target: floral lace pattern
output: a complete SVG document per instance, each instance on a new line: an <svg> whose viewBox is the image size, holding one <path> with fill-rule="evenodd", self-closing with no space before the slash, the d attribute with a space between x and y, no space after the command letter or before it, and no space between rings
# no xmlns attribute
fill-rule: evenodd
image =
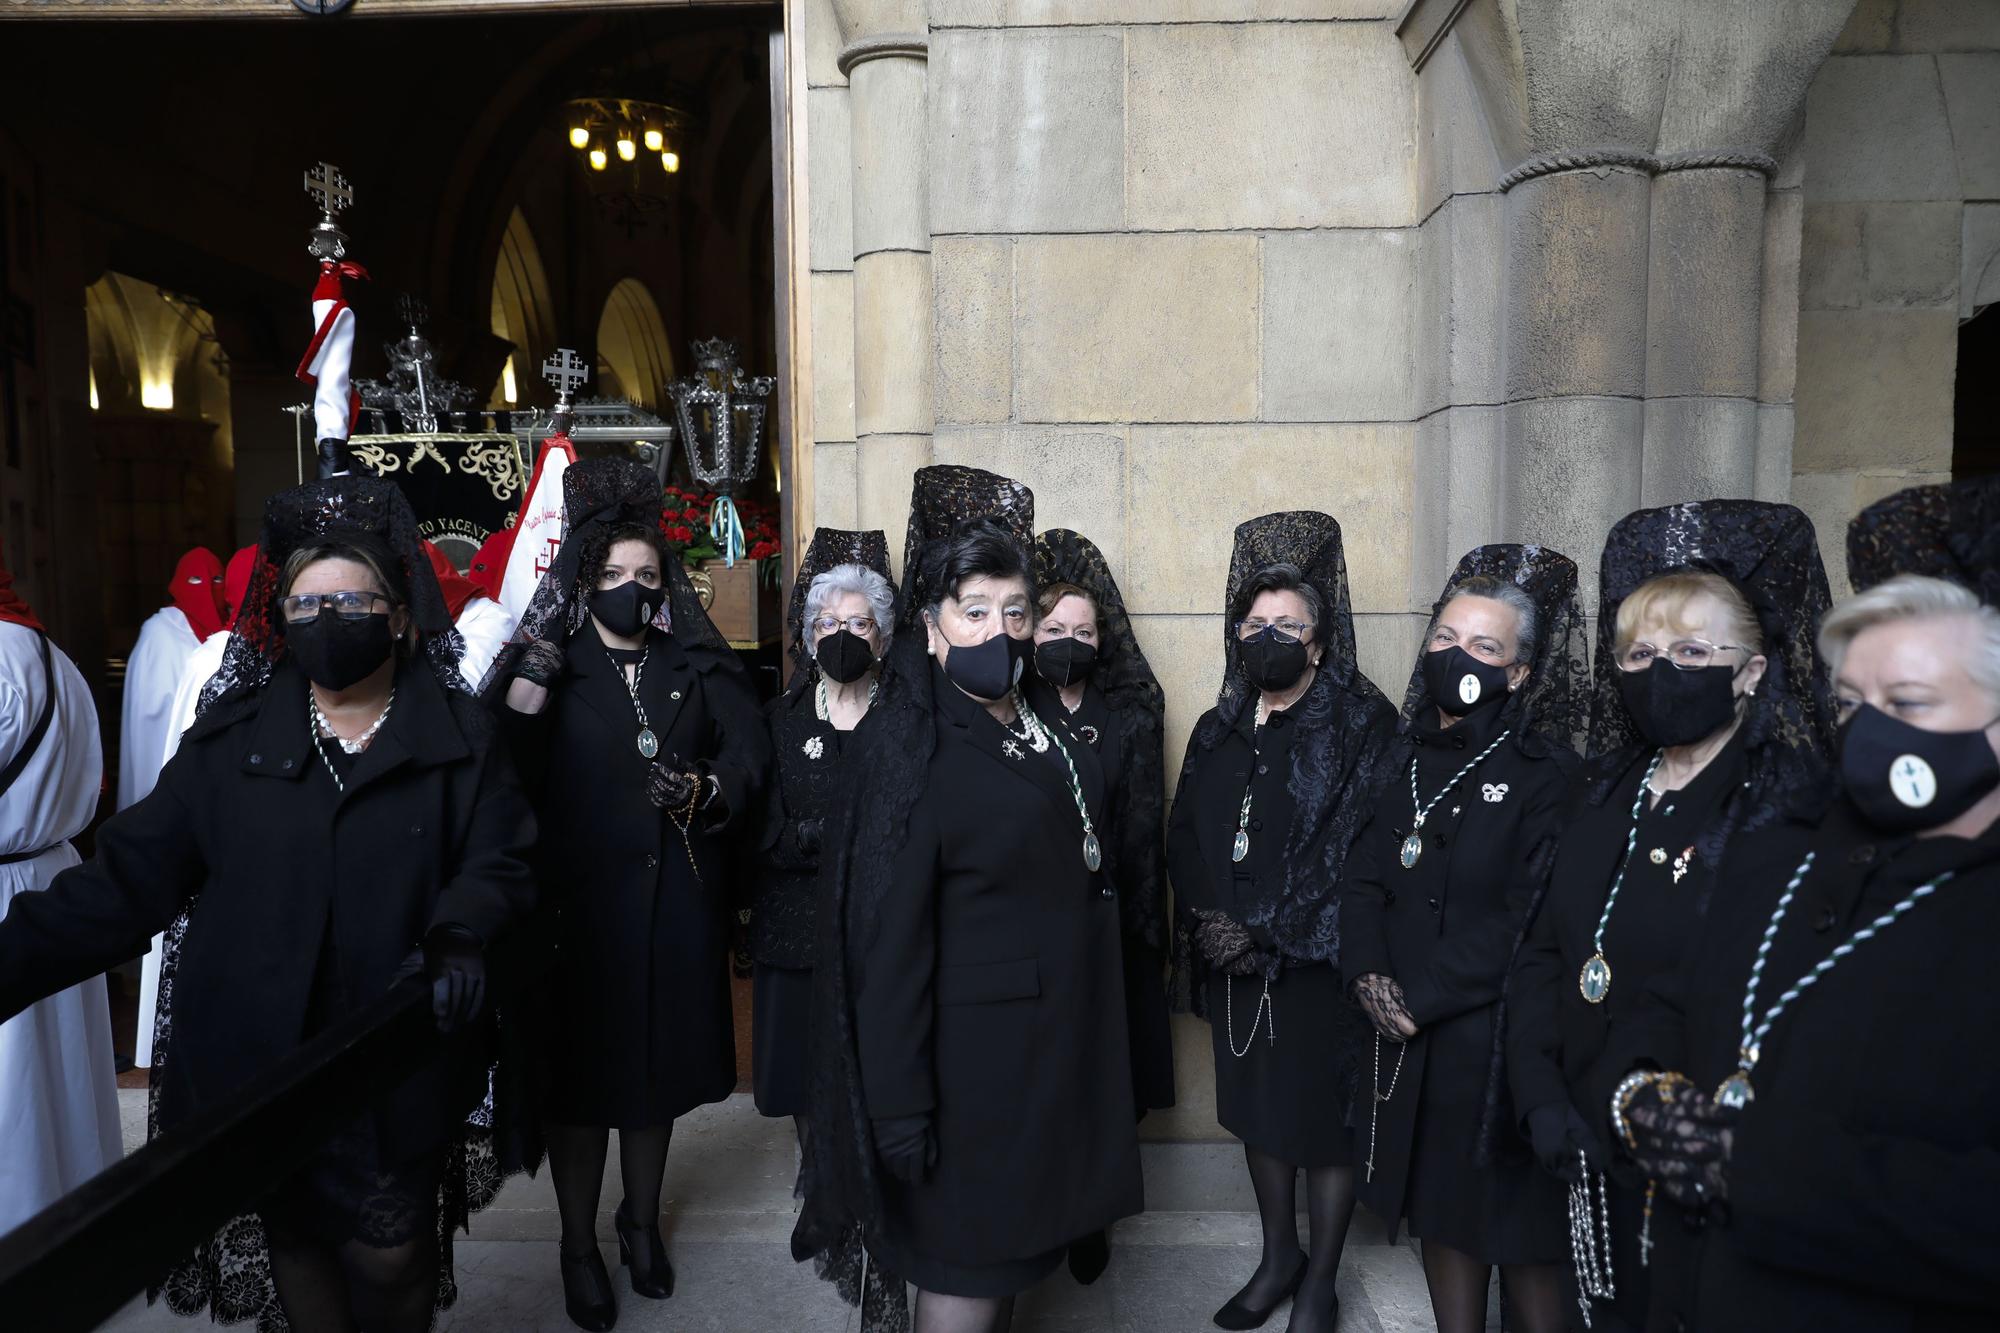
<svg viewBox="0 0 2000 1333"><path fill-rule="evenodd" d="M1987 605L2000 605L2000 474L1960 479L1951 483L1907 488L1867 507L1850 522L1847 535L1847 559L1850 582L1858 592L1898 574L1915 573L1945 579L1973 589Z"/></svg>

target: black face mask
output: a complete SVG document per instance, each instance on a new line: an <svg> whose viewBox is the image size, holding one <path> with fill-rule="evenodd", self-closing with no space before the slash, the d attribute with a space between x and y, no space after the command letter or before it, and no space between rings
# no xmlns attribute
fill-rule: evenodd
<svg viewBox="0 0 2000 1333"><path fill-rule="evenodd" d="M1458 645L1426 652L1422 665L1427 692L1435 705L1453 717L1462 717L1478 709L1504 700L1509 694L1507 669L1480 661Z"/></svg>
<svg viewBox="0 0 2000 1333"><path fill-rule="evenodd" d="M1653 746L1664 748L1692 744L1727 726L1735 716L1736 700L1731 688L1736 672L1723 664L1683 671L1661 656L1642 671L1618 672L1621 697L1640 735Z"/></svg>
<svg viewBox="0 0 2000 1333"><path fill-rule="evenodd" d="M1869 824L1886 831L1907 832L1936 827L1957 818L2000 785L2000 765L1983 729L1955 732L1928 732L1864 704L1845 723L1841 734L1840 767L1844 790Z"/></svg>
<svg viewBox="0 0 2000 1333"><path fill-rule="evenodd" d="M1049 640L1037 646L1035 656L1038 673L1046 680L1060 688L1087 680L1094 669L1098 652L1094 645L1067 637Z"/></svg>
<svg viewBox="0 0 2000 1333"><path fill-rule="evenodd" d="M841 684L849 684L863 677L874 663L874 656L866 640L843 628L821 638L814 648L814 656L821 672L829 679Z"/></svg>
<svg viewBox="0 0 2000 1333"><path fill-rule="evenodd" d="M979 644L968 646L951 645L944 666L948 678L969 696L985 701L993 701L1005 697L1018 680L1024 663L1031 649L1029 642L1001 633Z"/></svg>
<svg viewBox="0 0 2000 1333"><path fill-rule="evenodd" d="M1281 642L1274 637L1274 632L1267 628L1251 638L1239 642L1239 654L1245 676L1249 684L1260 691L1273 693L1290 689L1303 676L1309 664L1307 645L1302 642Z"/></svg>
<svg viewBox="0 0 2000 1333"><path fill-rule="evenodd" d="M287 650L311 681L328 690L343 690L364 679L387 662L394 648L388 613L372 613L359 620L342 620L330 606L323 605L316 619L300 622L282 621Z"/></svg>
<svg viewBox="0 0 2000 1333"><path fill-rule="evenodd" d="M633 578L608 589L599 589L592 592L589 599L590 612L604 628L621 637L635 637L641 635L657 613L665 598L664 589L648 588Z"/></svg>

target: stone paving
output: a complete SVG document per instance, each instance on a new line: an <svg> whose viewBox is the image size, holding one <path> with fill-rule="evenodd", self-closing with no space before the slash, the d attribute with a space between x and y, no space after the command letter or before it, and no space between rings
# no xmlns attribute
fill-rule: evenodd
<svg viewBox="0 0 2000 1333"><path fill-rule="evenodd" d="M635 1297L614 1266L621 1330L699 1333L760 1333L764 1330L840 1333L853 1326L852 1313L789 1254L795 1153L790 1123L763 1120L743 1095L685 1118L677 1128L664 1197L669 1251L677 1271L677 1294L663 1303ZM1096 1285L1082 1288L1062 1270L1020 1299L1016 1333L1192 1333L1213 1328L1209 1317L1255 1267L1259 1234L1238 1151L1231 1145L1153 1143L1144 1148L1151 1211L1114 1229L1112 1266ZM461 1299L436 1325L440 1333L568 1333L553 1245L559 1228L547 1175L512 1181L493 1206L473 1219L471 1236L456 1246ZM1386 1244L1378 1221L1363 1215L1355 1220L1340 1279L1342 1333L1411 1333L1432 1327L1420 1267L1407 1244ZM103 1327L115 1333L187 1333L200 1326L136 1302ZM598 1225L608 1265L617 1259L610 1212L620 1202L615 1140ZM137 1141L142 1093L124 1091L128 1149ZM1266 1327L1282 1331L1282 1312Z"/></svg>

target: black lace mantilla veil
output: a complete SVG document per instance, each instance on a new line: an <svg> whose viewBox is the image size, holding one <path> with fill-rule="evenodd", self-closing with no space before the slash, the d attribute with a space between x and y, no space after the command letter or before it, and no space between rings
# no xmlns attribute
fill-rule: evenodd
<svg viewBox="0 0 2000 1333"><path fill-rule="evenodd" d="M857 530L818 527L814 533L795 574L787 617L788 647L794 671L785 697L790 699L818 678L804 622L805 601L812 582L821 574L843 565L857 564L877 572L892 583L886 535L881 529Z"/></svg>
<svg viewBox="0 0 2000 1333"><path fill-rule="evenodd" d="M1296 722L1289 790L1297 808L1285 840L1283 886L1249 909L1243 925L1270 933L1279 953L1256 955L1258 970L1273 976L1286 961L1338 961L1338 891L1347 854L1390 767L1384 722L1395 715L1385 696L1358 668L1350 597L1339 524L1331 517L1311 510L1268 514L1237 527L1222 607L1225 670L1215 710L1197 724L1180 778L1185 783L1196 752L1213 749L1257 698L1240 671L1238 646L1227 619L1241 587L1257 571L1276 562L1298 566L1325 606L1316 632L1325 648L1319 671L1306 693L1290 711ZM1174 922L1170 1000L1175 1008L1204 1014L1208 963L1193 943L1193 916L1179 909Z"/></svg>
<svg viewBox="0 0 2000 1333"><path fill-rule="evenodd" d="M859 775L847 800L835 802L823 843L814 984L811 1089L815 1150L807 1162L806 1198L792 1241L795 1259L811 1259L848 1304L861 1304L863 1330L898 1333L910 1326L903 1282L882 1273L865 1248L878 1235L883 1215L882 1184L860 1072L854 1001L862 985L861 963L872 940L912 810L922 792L937 739L930 655L917 618L934 591L936 545L962 521L996 519L1028 547L1032 541L1032 493L1018 482L967 467L927 467L915 475L898 631L888 650L868 727L857 732L850 772Z"/></svg>
<svg viewBox="0 0 2000 1333"><path fill-rule="evenodd" d="M276 494L268 500L257 560L240 614L219 669L201 695L192 736L226 723L254 705L285 651L275 618L282 565L295 551L329 534L360 529L385 541L399 558L410 590L410 606L426 661L449 691L467 692L457 664L463 651L406 498L393 484L369 476L349 475L308 483ZM169 1309L182 1317L208 1313L215 1323L254 1322L259 1333L286 1333L289 1327L271 1278L265 1230L256 1213L233 1218L148 1294L150 1300L164 1293ZM437 1309L448 1309L456 1300L452 1236L497 1195L504 1174L495 1142L491 1094L469 1118L464 1134L448 1149L440 1188ZM148 1139L158 1135L157 1094L171 1050L173 984L189 917L185 911L164 934L156 1016L152 1089L148 1097Z"/></svg>
<svg viewBox="0 0 2000 1333"><path fill-rule="evenodd" d="M914 473L912 501L906 538L899 629L915 628L923 609L935 599L924 581L918 554L930 543L947 535L958 521L972 517L987 517L1002 523L1027 550L1034 546L1034 493L1023 483L980 469L957 465L932 465Z"/></svg>
<svg viewBox="0 0 2000 1333"><path fill-rule="evenodd" d="M1827 670L1816 649L1817 627L1832 603L1814 526L1804 513L1792 505L1743 499L1717 499L1637 511L1620 520L1609 534L1602 559L1586 797L1601 805L1643 745L1619 696L1613 650L1617 610L1623 599L1649 579L1674 570L1702 570L1723 575L1742 591L1760 621L1768 665L1743 721L1748 771L1746 786L1727 801L1719 819L1696 838L1702 857L1714 865L1730 835L1768 823L1792 795L1812 787L1823 775L1834 746L1837 711Z"/></svg>
<svg viewBox="0 0 2000 1333"><path fill-rule="evenodd" d="M1068 583L1086 590L1098 609L1098 661L1091 678L1119 722L1123 772L1118 776L1125 802L1116 836L1114 859L1121 890L1120 903L1124 933L1165 950L1167 880L1164 847L1164 693L1139 644L1119 588L1100 549L1086 537L1068 529L1051 529L1038 536L1033 551L1037 585Z"/></svg>
<svg viewBox="0 0 2000 1333"><path fill-rule="evenodd" d="M2000 474L1904 489L1866 508L1850 522L1847 535L1847 557L1850 582L1858 592L1900 573L1922 574L1955 582L1974 590L1987 605L2000 605Z"/></svg>
<svg viewBox="0 0 2000 1333"><path fill-rule="evenodd" d="M653 470L627 458L599 457L573 463L563 471L564 534L555 557L533 593L507 646L497 655L478 692L492 704L505 692L523 651L537 640L552 639L560 644L583 625L587 616L588 574L582 567L586 552L611 526L628 523L657 528L661 520L661 487ZM700 670L741 669L741 663L710 619L681 561L669 557L662 572L668 596L652 624L671 634Z"/></svg>
<svg viewBox="0 0 2000 1333"><path fill-rule="evenodd" d="M1554 549L1534 544L1498 543L1477 547L1462 557L1433 606L1432 625L1453 593L1466 580L1484 575L1524 590L1537 607L1539 637L1526 687L1509 698L1502 711L1517 732L1531 733L1559 749L1576 751L1585 743L1591 700L1587 624L1578 595L1578 570L1573 560ZM1402 714L1406 725L1428 699L1423 678L1424 657L1421 648L1407 687Z"/></svg>

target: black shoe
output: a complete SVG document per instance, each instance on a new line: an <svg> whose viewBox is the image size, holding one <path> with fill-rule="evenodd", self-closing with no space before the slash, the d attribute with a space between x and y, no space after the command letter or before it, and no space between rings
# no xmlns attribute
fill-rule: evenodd
<svg viewBox="0 0 2000 1333"><path fill-rule="evenodd" d="M1068 1250L1067 1263L1071 1274L1080 1285L1091 1285L1102 1275L1109 1263L1110 1253L1107 1235L1103 1230L1072 1242Z"/></svg>
<svg viewBox="0 0 2000 1333"><path fill-rule="evenodd" d="M1243 1292L1239 1291L1213 1317L1213 1323L1218 1327L1229 1330L1247 1330L1261 1327L1281 1303L1294 1296L1303 1282L1307 1266L1307 1256L1300 1251L1296 1269L1275 1299L1265 1306L1253 1307L1243 1300Z"/></svg>
<svg viewBox="0 0 2000 1333"><path fill-rule="evenodd" d="M572 1322L589 1333L608 1333L616 1323L617 1313L609 1277L600 1252L594 1244L585 1256L573 1257L566 1253L559 1254L567 1315Z"/></svg>
<svg viewBox="0 0 2000 1333"><path fill-rule="evenodd" d="M628 1267L632 1289L638 1295L653 1299L666 1299L673 1294L675 1279L673 1269L667 1257L656 1219L650 1224L642 1226L627 1221L622 1202L613 1219L618 1237L621 1263Z"/></svg>
<svg viewBox="0 0 2000 1333"><path fill-rule="evenodd" d="M1324 1283L1324 1296L1320 1294L1320 1286L1308 1287L1301 1285L1295 1295L1286 1333L1294 1333L1295 1329L1310 1327L1332 1331L1338 1328L1340 1301L1334 1292L1332 1279Z"/></svg>

